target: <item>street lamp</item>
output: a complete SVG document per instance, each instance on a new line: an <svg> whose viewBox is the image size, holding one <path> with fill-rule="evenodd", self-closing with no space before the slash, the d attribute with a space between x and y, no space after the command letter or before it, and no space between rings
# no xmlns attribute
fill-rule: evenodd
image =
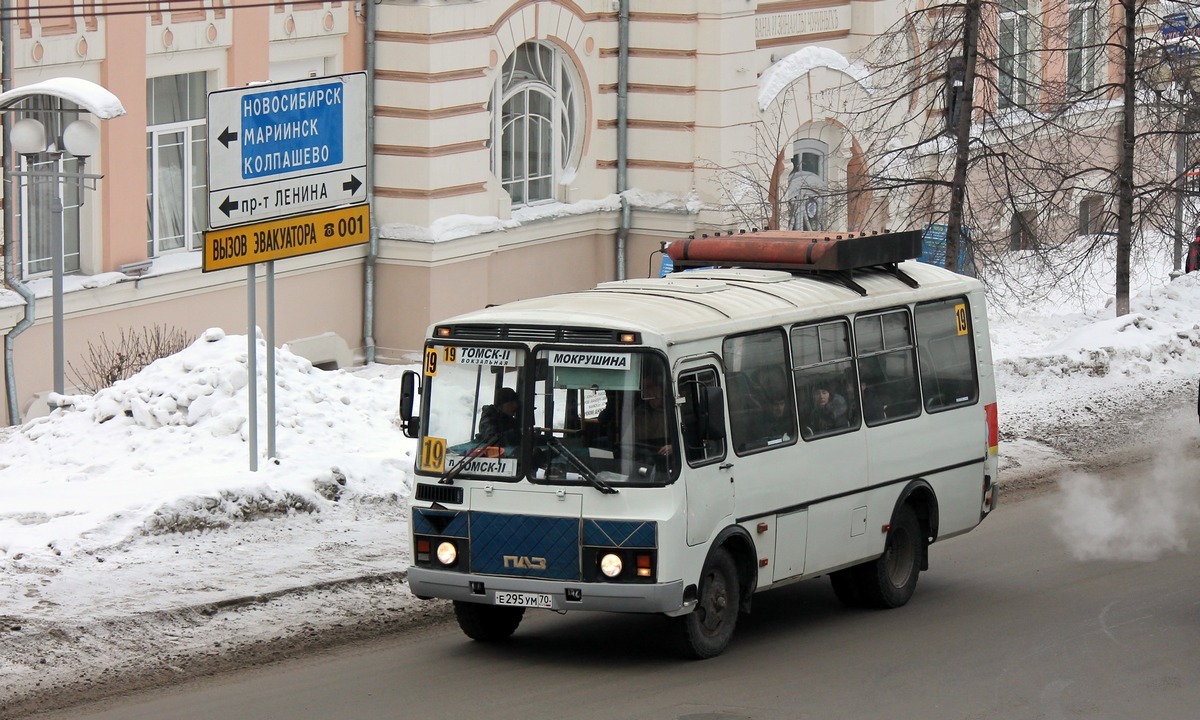
<svg viewBox="0 0 1200 720"><path fill-rule="evenodd" d="M35 118L24 118L12 124L11 145L15 152L26 157L31 169L13 174L28 177L31 190L29 208L36 209L32 232L49 245L52 259L53 349L54 391L59 394L65 393L64 364L64 253L62 228L63 208L61 189L63 181L78 182L82 187L87 180L97 180L100 176L83 172L87 159L94 155L99 146L99 129L87 120L77 119L65 127L60 137L48 140L45 125ZM70 156L79 160L79 172L62 172L61 161ZM63 113L60 109L47 112ZM41 164L45 169L36 169Z"/></svg>
<svg viewBox="0 0 1200 720"><path fill-rule="evenodd" d="M54 342L54 390L61 395L64 391L63 292L62 183L68 179L79 184L82 190L88 180L93 184L102 176L83 173L85 160L94 155L99 145L99 131L95 125L77 117L86 111L99 120L113 119L126 113L119 99L104 87L80 78L60 77L0 92L0 111L21 110L55 120L54 127L61 127L68 114L76 118L55 138L47 138L46 125L32 116L13 123L6 114L4 146L28 158L47 153L51 156L48 170L13 171L8 160L4 162L4 188L11 188L10 175L30 178L31 190L37 190L28 207L38 212L37 229L43 240L49 235L53 266ZM79 158L80 172L63 173L59 161L65 157ZM13 238L11 206L6 200L4 215L4 237ZM14 381L10 373L7 384L10 408L15 407ZM5 344L5 368L11 368L11 333ZM29 103L39 105L36 111Z"/></svg>

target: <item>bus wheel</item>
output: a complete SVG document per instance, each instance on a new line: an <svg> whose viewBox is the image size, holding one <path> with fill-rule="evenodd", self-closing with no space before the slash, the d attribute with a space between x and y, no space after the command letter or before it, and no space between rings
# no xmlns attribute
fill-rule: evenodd
<svg viewBox="0 0 1200 720"><path fill-rule="evenodd" d="M699 584L699 595L697 605L691 613L675 619L678 637L684 654L697 659L705 659L717 656L724 650L732 638L740 609L740 588L737 570L734 561L726 549L722 548L716 551L704 569Z"/></svg>
<svg viewBox="0 0 1200 720"><path fill-rule="evenodd" d="M874 561L855 568L860 574L859 591L866 603L873 607L888 609L903 606L913 596L919 575L923 540L919 523L913 509L907 504L898 509L887 538L883 555Z"/></svg>
<svg viewBox="0 0 1200 720"><path fill-rule="evenodd" d="M525 608L515 607L500 607L469 602L455 601L453 603L456 618L461 629L471 639L482 642L493 642L507 639L513 634L521 622Z"/></svg>

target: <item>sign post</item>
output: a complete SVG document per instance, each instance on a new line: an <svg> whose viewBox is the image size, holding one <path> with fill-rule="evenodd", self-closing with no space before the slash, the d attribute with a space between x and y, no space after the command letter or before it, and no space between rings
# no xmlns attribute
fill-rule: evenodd
<svg viewBox="0 0 1200 720"><path fill-rule="evenodd" d="M275 458L275 404L274 261L369 242L370 231L369 209L366 200L366 73L351 74L217 91L208 95L209 228L204 235L203 272L247 266L248 346L248 406L250 471L257 471L257 388L256 265L266 262L267 344L267 457Z"/></svg>

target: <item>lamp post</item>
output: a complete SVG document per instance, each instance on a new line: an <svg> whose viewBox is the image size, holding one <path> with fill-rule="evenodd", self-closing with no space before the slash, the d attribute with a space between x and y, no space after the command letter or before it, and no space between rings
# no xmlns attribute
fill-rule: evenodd
<svg viewBox="0 0 1200 720"><path fill-rule="evenodd" d="M84 110L100 121L123 116L125 111L118 98L102 86L80 78L59 77L0 92L0 112L4 112L5 149L20 153L24 150L36 150L38 145L49 151L44 124L27 125L19 134L29 135L17 150L13 142L13 123L9 112L24 110L29 114L36 103L51 108L42 117L49 115L60 121L68 114L76 117ZM51 242L59 257L57 279L54 290L56 331L55 353L56 367L56 392L63 392L62 358L63 346L61 333L62 317L62 236L60 187L63 176L55 162L56 182L50 186L50 206L57 197L59 210L52 219L53 223L41 224L58 239ZM82 125L71 123L55 141L54 148L59 153L66 147L66 152L79 158L90 157L98 144L98 130L88 122ZM14 332L5 337L4 352L7 397L10 409L10 419L16 417L17 394L14 381L12 343ZM4 224L4 238L15 238L11 204L5 201ZM12 187L12 177L26 174L13 171L10 159L6 157L3 164L5 193ZM100 175L87 175L81 172L68 174L82 186L86 179L99 179ZM32 307L27 307L28 322L33 323ZM4 68L9 65L6 46ZM34 298L30 294L26 301L32 306ZM11 256L6 248L6 264ZM64 106L64 102L72 103L69 110ZM9 79L6 75L4 85L8 87ZM13 268L6 266L6 276Z"/></svg>
<svg viewBox="0 0 1200 720"><path fill-rule="evenodd" d="M29 116L12 124L11 145L14 151L26 158L29 169L13 174L29 178L30 196L28 206L35 222L30 222L31 234L50 248L52 264L53 334L53 359L54 391L59 394L65 393L64 364L64 268L62 184L67 181L80 183L81 189L86 181L98 179L99 175L86 174L83 170L87 159L94 155L99 146L99 129L87 120L77 119L67 125L59 136L48 139L45 123ZM59 101L47 112L56 116L54 125L61 128L64 112ZM79 161L79 172L63 172L61 162L72 157Z"/></svg>

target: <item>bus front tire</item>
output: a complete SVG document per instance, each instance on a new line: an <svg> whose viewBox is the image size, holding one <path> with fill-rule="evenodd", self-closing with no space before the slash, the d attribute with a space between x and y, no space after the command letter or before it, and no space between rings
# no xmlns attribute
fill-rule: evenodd
<svg viewBox="0 0 1200 720"><path fill-rule="evenodd" d="M495 642L505 640L513 634L521 622L525 609L518 607L501 607L468 602L454 601L453 604L456 618L461 629L471 639L481 642Z"/></svg>
<svg viewBox="0 0 1200 720"><path fill-rule="evenodd" d="M906 604L914 593L919 575L924 542L919 522L912 506L904 505L897 510L887 538L883 555L873 561L854 568L859 575L858 594L866 606L884 609L896 608Z"/></svg>
<svg viewBox="0 0 1200 720"><path fill-rule="evenodd" d="M733 559L727 550L721 548L716 551L706 565L699 582L699 595L696 607L691 613L675 619L677 636L681 649L686 656L697 659L705 659L717 656L727 647L733 635L740 610L741 591L737 569Z"/></svg>

